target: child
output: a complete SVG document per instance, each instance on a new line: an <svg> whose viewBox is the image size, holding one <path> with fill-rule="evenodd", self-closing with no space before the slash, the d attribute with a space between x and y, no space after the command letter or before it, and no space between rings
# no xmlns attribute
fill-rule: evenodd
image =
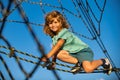
<svg viewBox="0 0 120 80"><path fill-rule="evenodd" d="M73 64L76 64L71 71L71 72L75 73L79 71L82 64L82 68L83 68L85 72L89 73L94 71L94 70L100 66L103 66L103 68L108 69L107 72L107 74L110 74L111 72L110 70L112 67L108 59L93 60L93 53L92 51L87 44L86 44L77 37L72 33L68 31L69 26L66 21L62 14L60 12L56 11L51 11L53 12L48 13L45 18L44 32L52 38L52 41L53 47L50 52L45 56L47 57L42 57L41 60L45 62L46 62L48 58L53 57L53 61L56 57L57 58L62 61L65 62Z"/></svg>

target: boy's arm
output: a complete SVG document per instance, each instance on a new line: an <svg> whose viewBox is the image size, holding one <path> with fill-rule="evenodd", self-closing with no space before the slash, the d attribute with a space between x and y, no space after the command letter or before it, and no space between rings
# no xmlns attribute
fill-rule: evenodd
<svg viewBox="0 0 120 80"><path fill-rule="evenodd" d="M47 58L49 58L55 55L57 55L57 54L65 42L65 40L63 39L59 39L57 43L56 42L56 46L55 44L54 46L51 50L46 56L47 57L43 57L41 60L45 62L47 61Z"/></svg>
<svg viewBox="0 0 120 80"><path fill-rule="evenodd" d="M65 40L63 39L59 39L57 43L56 44L52 49L46 56L48 58L52 57L53 55L57 54L57 53L61 48L65 42Z"/></svg>

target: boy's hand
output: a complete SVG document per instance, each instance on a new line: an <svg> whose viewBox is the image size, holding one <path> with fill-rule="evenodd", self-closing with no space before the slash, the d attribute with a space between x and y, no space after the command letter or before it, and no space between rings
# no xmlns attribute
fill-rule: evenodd
<svg viewBox="0 0 120 80"><path fill-rule="evenodd" d="M55 69L55 66L56 64L57 63L53 62L47 66L47 69L51 70Z"/></svg>
<svg viewBox="0 0 120 80"><path fill-rule="evenodd" d="M42 57L40 60L44 62L47 62L48 59L46 57Z"/></svg>
<svg viewBox="0 0 120 80"><path fill-rule="evenodd" d="M55 62L52 62L52 68L55 68L56 64Z"/></svg>

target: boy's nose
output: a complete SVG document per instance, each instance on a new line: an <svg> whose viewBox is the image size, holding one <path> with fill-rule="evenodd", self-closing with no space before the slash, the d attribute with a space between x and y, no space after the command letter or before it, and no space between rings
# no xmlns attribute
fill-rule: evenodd
<svg viewBox="0 0 120 80"><path fill-rule="evenodd" d="M53 28L55 25L55 23L52 23Z"/></svg>

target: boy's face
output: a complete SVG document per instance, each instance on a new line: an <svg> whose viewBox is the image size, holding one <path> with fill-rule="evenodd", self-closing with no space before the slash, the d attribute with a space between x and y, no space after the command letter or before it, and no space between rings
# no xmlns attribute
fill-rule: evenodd
<svg viewBox="0 0 120 80"><path fill-rule="evenodd" d="M49 24L49 28L54 32L57 33L62 29L62 25L60 21L59 22L57 18L52 18Z"/></svg>

